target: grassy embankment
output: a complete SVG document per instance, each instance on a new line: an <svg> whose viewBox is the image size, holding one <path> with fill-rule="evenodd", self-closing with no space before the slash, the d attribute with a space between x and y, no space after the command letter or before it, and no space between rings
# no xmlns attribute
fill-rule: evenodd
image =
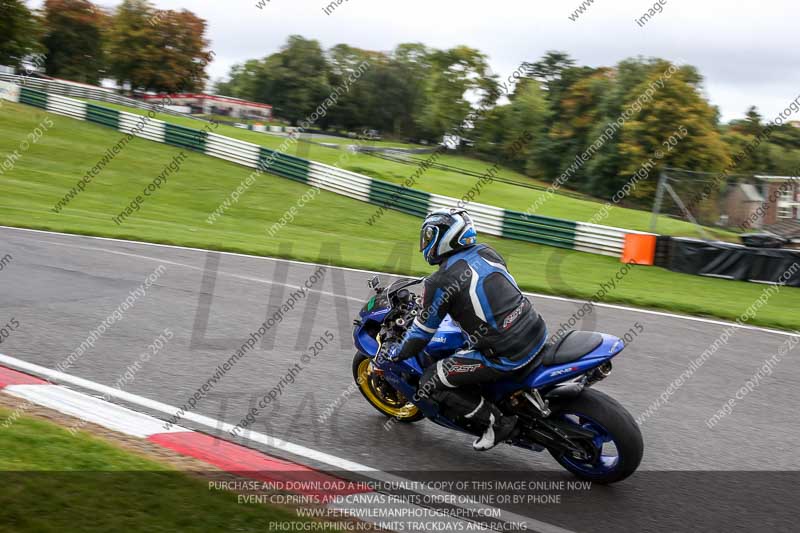
<svg viewBox="0 0 800 533"><path fill-rule="evenodd" d="M131 452L84 432L72 435L63 427L34 417L22 416L0 432L0 531L16 532L61 533L67 531L80 531L86 533L105 533L109 531L138 531L152 533L202 533L212 531L269 532L271 522L307 522L288 509L264 505L239 505L235 493L209 489L208 482L137 453ZM0 421L7 419L12 412L0 407Z"/></svg>
<svg viewBox="0 0 800 533"><path fill-rule="evenodd" d="M342 168L395 183L401 183L414 172L416 166L389 161L365 154L352 154L343 160L341 151L306 143L300 143L292 148L290 153L327 164L339 163ZM557 194L543 204L535 214L577 221L588 222L604 205L596 199L585 196L575 197ZM477 202L526 212L542 192L496 181L490 185L483 187ZM429 192L460 198L475 184L477 178L446 170L431 168L412 187ZM649 212L613 206L601 224L649 232L651 216ZM284 142L284 137L245 130L222 124L215 132L220 134L276 149ZM473 173L483 174L491 167L491 163L464 156L443 154L436 161L440 163L467 170ZM661 234L701 237L695 226L687 222L662 216L658 221L657 232ZM536 180L505 167L500 167L497 178L545 187L551 184ZM202 128L202 122L161 113L158 119L193 128ZM311 136L313 140L326 143L353 144L354 140L324 136L319 138ZM706 228L710 233L723 240L736 240L735 234L715 228ZM99 102L94 103L138 114L146 114L143 110ZM371 143L377 146L414 147L418 146L388 141ZM427 155L414 155L418 159L425 159Z"/></svg>

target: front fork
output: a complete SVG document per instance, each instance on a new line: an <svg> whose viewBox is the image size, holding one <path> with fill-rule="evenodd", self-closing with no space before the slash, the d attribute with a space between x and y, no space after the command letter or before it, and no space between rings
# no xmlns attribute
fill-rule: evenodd
<svg viewBox="0 0 800 533"><path fill-rule="evenodd" d="M373 361L372 371L381 373L386 381L423 413L426 418L435 419L439 413L438 405L431 400L423 397L419 394L418 387L406 380L405 376L412 377L412 374L403 368L403 363L382 363L385 367L379 368L375 366Z"/></svg>

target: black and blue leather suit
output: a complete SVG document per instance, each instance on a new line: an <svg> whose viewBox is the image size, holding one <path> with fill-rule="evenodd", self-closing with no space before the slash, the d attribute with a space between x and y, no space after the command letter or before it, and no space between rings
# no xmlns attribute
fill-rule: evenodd
<svg viewBox="0 0 800 533"><path fill-rule="evenodd" d="M531 362L544 345L547 338L547 330L543 320L520 290L501 256L488 245L478 244L449 255L439 266L438 271L425 279L422 310L408 329L396 359L404 359L419 354L430 341L445 316L449 314L470 338L470 347L427 368L420 382L419 390L424 391L444 409L446 414L454 418L463 417L481 423L488 423L489 415L498 411L481 396L473 385L496 380L520 369Z"/></svg>

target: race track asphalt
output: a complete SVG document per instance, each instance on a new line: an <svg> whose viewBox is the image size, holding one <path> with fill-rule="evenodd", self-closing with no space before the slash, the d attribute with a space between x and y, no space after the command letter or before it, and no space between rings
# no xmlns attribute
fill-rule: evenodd
<svg viewBox="0 0 800 533"><path fill-rule="evenodd" d="M157 280L66 372L112 387L166 327L175 335L160 352L136 371L124 390L175 406L182 406L222 363L318 269L314 264L0 227L0 257L11 255L0 272L0 327L14 318L20 325L0 344L1 353L51 368L58 366L161 264L164 270ZM797 440L800 435L800 369L797 349L784 354L771 373L734 406L733 412L710 429L705 422L753 376L764 362L792 341L790 335L755 328L738 330L641 425L646 448L639 474L611 488L594 487L590 499L574 493L557 505L498 505L514 512L576 531L608 531L743 530L757 523L780 531L790 523L779 506L798 503L784 491L798 480ZM357 393L341 396L352 382L352 320L369 293L367 272L329 267L322 280L226 374L195 411L235 425L282 379L310 345L328 330L336 339L307 364L258 418L252 429L356 462L411 478L463 473L491 479L506 475L572 480L550 456L504 447L482 454L471 451L470 438L423 422L384 429L385 420ZM600 305L577 326L622 336L631 330L641 331L615 361L614 372L597 387L617 399L637 418L726 330L723 323ZM535 306L552 327L574 314L582 302L530 295ZM339 398L332 415L320 423L319 416Z"/></svg>

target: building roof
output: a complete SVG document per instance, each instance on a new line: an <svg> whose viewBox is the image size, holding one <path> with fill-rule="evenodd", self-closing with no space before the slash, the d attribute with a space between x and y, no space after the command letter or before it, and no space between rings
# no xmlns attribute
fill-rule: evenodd
<svg viewBox="0 0 800 533"><path fill-rule="evenodd" d="M754 185L745 183L739 184L739 186L743 192L747 200L747 201L763 203L765 199Z"/></svg>
<svg viewBox="0 0 800 533"><path fill-rule="evenodd" d="M781 220L781 221L768 225L764 226L764 230L784 238L794 241L800 241L800 221L792 220Z"/></svg>

